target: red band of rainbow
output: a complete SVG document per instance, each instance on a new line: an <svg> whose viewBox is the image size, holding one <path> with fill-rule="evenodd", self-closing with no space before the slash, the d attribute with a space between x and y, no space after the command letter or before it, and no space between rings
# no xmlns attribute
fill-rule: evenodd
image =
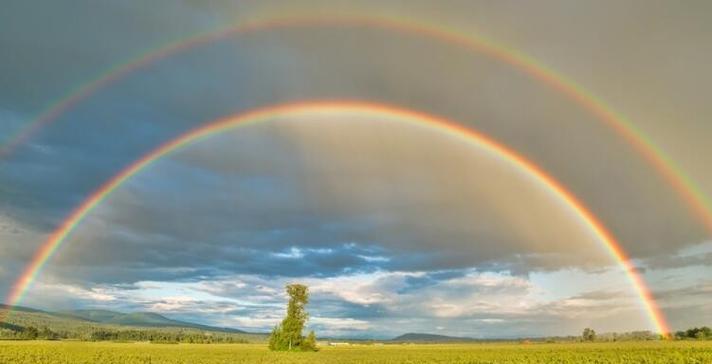
<svg viewBox="0 0 712 364"><path fill-rule="evenodd" d="M164 58L175 55L187 49L237 34L245 34L270 29L281 28L327 26L355 26L375 28L414 34L426 37L482 54L509 65L515 69L551 87L578 104L614 130L621 136L659 172L678 193L701 223L712 236L712 203L708 197L690 177L659 147L627 118L614 110L581 86L528 55L515 49L491 41L485 38L406 19L357 16L332 16L330 17L288 17L254 21L182 39L141 55L134 59L111 68L97 78L80 86L66 97L51 105L32 122L7 139L0 148L0 159L8 155L19 145L26 141L43 126L57 119L60 115L97 91L136 70Z"/></svg>
<svg viewBox="0 0 712 364"><path fill-rule="evenodd" d="M189 144L235 127L253 124L279 117L312 112L356 112L379 117L387 117L433 127L458 137L499 158L525 173L547 190L574 213L605 247L614 259L624 268L652 323L660 333L666 334L670 331L663 314L658 307L643 279L635 269L619 243L601 222L582 202L560 183L537 165L508 147L485 135L442 118L418 112L381 104L344 101L314 101L267 107L222 119L206 124L160 146L134 162L108 181L93 193L66 218L39 249L13 286L8 296L8 304L17 305L25 294L44 266L71 233L90 212L126 181L159 159Z"/></svg>

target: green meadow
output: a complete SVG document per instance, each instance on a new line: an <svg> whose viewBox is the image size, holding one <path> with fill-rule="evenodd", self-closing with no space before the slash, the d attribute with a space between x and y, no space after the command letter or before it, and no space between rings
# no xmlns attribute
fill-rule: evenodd
<svg viewBox="0 0 712 364"><path fill-rule="evenodd" d="M1 341L0 346L0 363L15 364L143 363L164 364L271 363L343 363L347 364L366 363L390 364L397 363L496 363L500 364L537 363L688 363L693 364L712 363L712 341L666 341L603 343L568 343L502 344L498 343L456 344L418 344L356 345L335 347L323 346L319 352L270 352L264 344L163 344L54 341Z"/></svg>

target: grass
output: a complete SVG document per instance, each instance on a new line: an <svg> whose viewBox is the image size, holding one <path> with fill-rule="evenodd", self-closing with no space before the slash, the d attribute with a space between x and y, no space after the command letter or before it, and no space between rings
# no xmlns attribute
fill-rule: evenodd
<svg viewBox="0 0 712 364"><path fill-rule="evenodd" d="M149 363L153 364L196 363L214 364L221 363L376 363L383 364L406 363L499 363L649 363L712 363L712 342L679 341L675 342L641 342L574 344L454 344L420 345L357 345L345 347L324 347L318 353L298 353L270 352L263 344L190 344L168 345L141 343L109 343L33 341L0 341L0 363L34 364L103 363Z"/></svg>
<svg viewBox="0 0 712 364"><path fill-rule="evenodd" d="M444 344L422 345L357 345L345 347L322 347L321 351L314 353L298 353L270 352L263 344L185 344L171 345L140 343L75 342L27 341L0 341L0 364L11 364L128 363L149 363L153 364L196 363L212 364L225 363L314 363L344 363L348 364L365 363L391 364L398 363L452 363L457 364L496 363L500 364L515 363L642 363L648 364L665 363L712 363L712 342L708 341L593 343L539 344Z"/></svg>

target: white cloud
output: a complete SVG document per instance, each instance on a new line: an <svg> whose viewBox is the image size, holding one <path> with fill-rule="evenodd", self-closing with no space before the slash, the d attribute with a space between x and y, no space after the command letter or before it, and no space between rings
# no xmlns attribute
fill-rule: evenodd
<svg viewBox="0 0 712 364"><path fill-rule="evenodd" d="M374 256L360 255L356 255L360 258L368 262L387 262L391 261L391 259L387 257L381 256Z"/></svg>
<svg viewBox="0 0 712 364"><path fill-rule="evenodd" d="M343 318L325 317L315 316L310 318L309 325L318 325L331 331L346 331L367 330L373 328L368 321L354 319L352 318Z"/></svg>
<svg viewBox="0 0 712 364"><path fill-rule="evenodd" d="M276 316L256 316L254 317L235 317L230 319L230 322L238 327L247 329L266 330L272 328L281 322L282 317Z"/></svg>
<svg viewBox="0 0 712 364"><path fill-rule="evenodd" d="M105 302L116 301L119 297L120 291L107 287L100 287L84 288L79 286L67 284L47 283L38 282L33 289L35 291L39 291L46 295L58 297L65 297L94 302Z"/></svg>
<svg viewBox="0 0 712 364"><path fill-rule="evenodd" d="M129 287L102 286L89 289L71 285L59 284L40 286L42 291L54 296L72 296L81 305L129 311L154 311L185 320L262 332L269 330L283 318L287 298L283 290L285 284L295 282L309 285L312 296L308 309L312 316L308 324L322 335L343 336L356 332L360 335L387 335L413 331L438 331L444 334L472 336L495 336L515 329L522 334L545 333L576 333L581 325L590 325L593 319L600 331L646 329L645 317L634 294L625 290L590 290L585 282L569 296L558 298L540 294L547 289L526 277L471 271L456 274L442 274L419 272L379 272L324 278L286 278L270 279L249 275L227 276L211 280L190 282L141 282ZM621 314L631 318L627 322L617 319ZM624 279L619 285L625 287L627 283Z"/></svg>
<svg viewBox="0 0 712 364"><path fill-rule="evenodd" d="M304 253L303 252L300 248L296 247L291 247L287 252L273 253L272 254L273 256L281 258L294 259L299 259L304 257Z"/></svg>
<svg viewBox="0 0 712 364"><path fill-rule="evenodd" d="M392 289L403 285L402 280L407 274L401 273L391 273L379 272L378 273L351 275L352 276L331 277L323 279L307 279L306 281L314 294L323 294L338 297L348 302L359 304L387 304L395 302L395 293Z"/></svg>
<svg viewBox="0 0 712 364"><path fill-rule="evenodd" d="M152 303L147 306L150 310L159 312L174 311L185 310L183 309L190 308L195 309L196 307L197 300L192 297L186 296L176 296L172 297L165 297L160 301ZM208 304L204 306L210 306Z"/></svg>

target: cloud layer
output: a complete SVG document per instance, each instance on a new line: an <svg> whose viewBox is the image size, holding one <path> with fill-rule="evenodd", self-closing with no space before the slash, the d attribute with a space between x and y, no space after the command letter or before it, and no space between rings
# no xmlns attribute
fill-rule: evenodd
<svg viewBox="0 0 712 364"><path fill-rule="evenodd" d="M576 333L584 324L616 330L648 327L629 285L599 243L569 211L523 173L475 147L433 129L349 114L274 120L200 142L156 163L116 191L83 221L45 270L26 301L44 307L119 307L126 310L152 310L203 322L266 330L281 316L284 282L299 280L313 286L313 326L332 335L387 335L422 330L477 336L506 336L539 332ZM146 65L73 106L0 163L0 288L4 293L50 232L98 186L143 154L203 123L255 107L298 100L349 99L376 101L440 115L485 133L527 156L571 189L611 229L645 275L675 327L712 319L707 296L710 252L707 233L666 180L618 134L565 95L490 56L420 35L370 27L312 27L277 29L222 39ZM43 4L42 8L11 0L0 15L0 46L11 50L0 66L0 136L13 135L55 101L110 68L158 46L189 35L276 14L381 15L428 21L470 35L485 36L531 54L578 83L628 117L712 196L709 108L704 86L710 79L709 3L649 3L531 4L451 2L434 7L432 2L299 2L125 3L88 8L80 4Z"/></svg>

